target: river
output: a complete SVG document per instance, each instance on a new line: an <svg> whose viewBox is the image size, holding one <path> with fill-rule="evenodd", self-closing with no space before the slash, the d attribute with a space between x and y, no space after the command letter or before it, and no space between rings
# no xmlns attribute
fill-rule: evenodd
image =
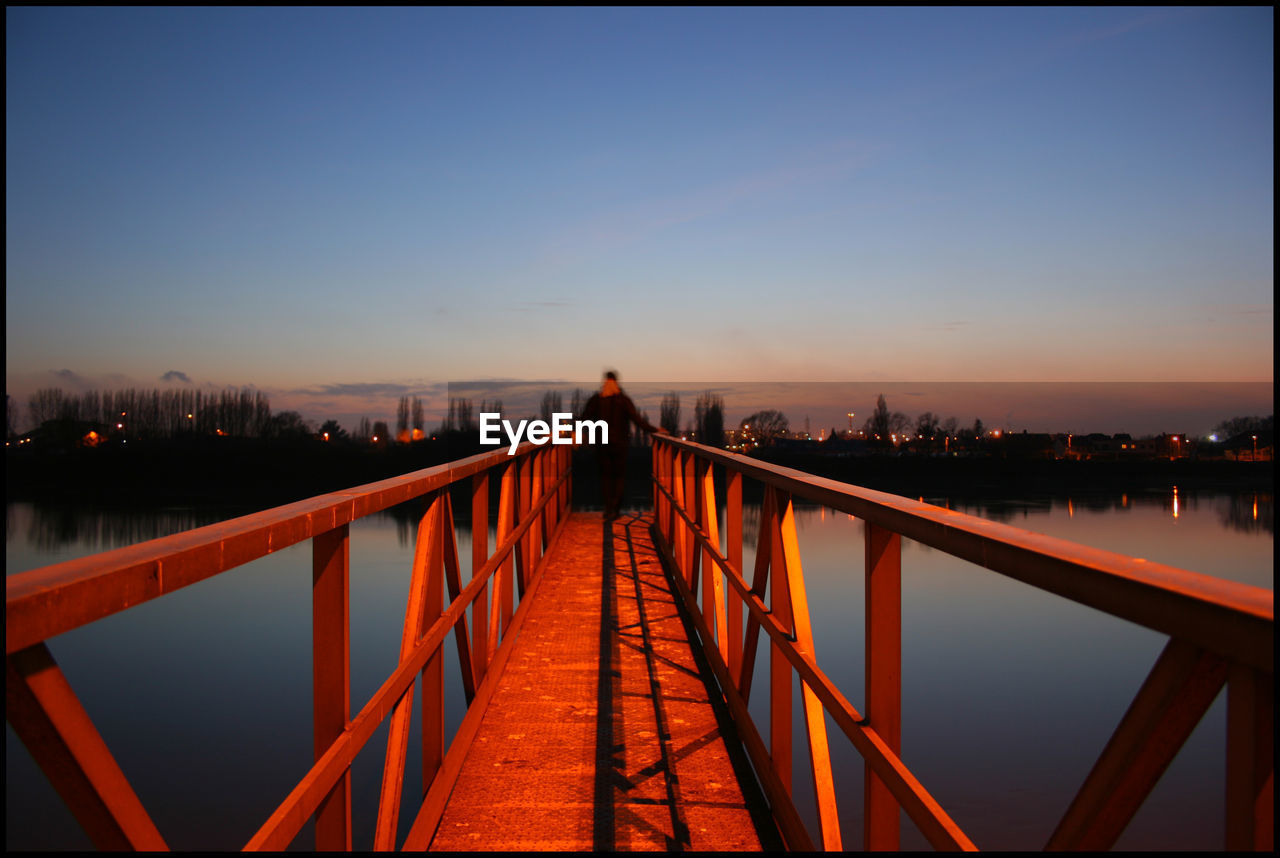
<svg viewBox="0 0 1280 858"><path fill-rule="evenodd" d="M239 849L310 765L310 547L302 543L187 589L50 640L51 650L171 847ZM1162 636L903 540L903 758L980 848L1041 848L1162 648ZM1271 494L1172 493L1038 498L972 503L952 497L924 500L1031 530L1273 590L1274 507ZM862 523L843 514L800 506L797 525L819 664L859 709L862 703ZM412 513L400 511L360 519L351 529L352 710L358 710L396 663L414 531ZM6 573L10 574L225 519L245 511L232 508L104 512L11 502L6 507ZM1221 849L1225 705L1219 698L1118 845L1135 849ZM10 728L6 746L6 848L72 849L89 844ZM847 848L861 843L861 759L828 722ZM356 847L371 843L385 728L353 766L353 828ZM456 669L448 671L449 730L462 716ZM745 509L748 570L759 508ZM801 811L812 817L803 770L795 778ZM903 848L925 848L925 841L904 821ZM460 557L469 557L469 534L464 524L458 532ZM407 784L421 776L412 749Z"/></svg>

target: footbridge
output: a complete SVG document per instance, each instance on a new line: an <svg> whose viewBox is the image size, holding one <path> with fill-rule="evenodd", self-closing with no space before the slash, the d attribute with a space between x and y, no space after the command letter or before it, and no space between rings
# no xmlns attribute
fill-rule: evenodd
<svg viewBox="0 0 1280 858"><path fill-rule="evenodd" d="M567 447L523 445L514 454L490 453L7 578L6 602L6 718L92 841L100 849L165 849L167 842L54 659L49 639L302 542L312 543L312 720L314 762L244 844L245 849L630 850L897 849L903 815L939 850L979 847L902 759L902 654L901 541L905 537L1060 597L1156 630L1169 640L1105 745L1080 751L1097 760L1044 845L1048 850L1112 847L1215 698L1226 693L1224 848L1273 849L1273 595L1267 591L1031 533L980 518L810 475L674 438L653 438L651 510L611 520L572 508L572 453ZM350 585L352 521L415 499L422 503L396 666L367 701L351 701ZM797 498L862 520L865 587L864 710L825 674L815 645L793 505ZM352 843L352 764L361 753L383 761L373 841ZM831 743L849 743L862 760L862 806L839 803ZM751 568L744 567L743 484L763 494ZM466 708L459 724L446 732L445 670L458 669ZM405 775L411 744L422 752L422 779ZM471 531L471 557L460 556L457 528ZM424 702L413 737L415 686ZM798 781L813 803L798 807Z"/></svg>

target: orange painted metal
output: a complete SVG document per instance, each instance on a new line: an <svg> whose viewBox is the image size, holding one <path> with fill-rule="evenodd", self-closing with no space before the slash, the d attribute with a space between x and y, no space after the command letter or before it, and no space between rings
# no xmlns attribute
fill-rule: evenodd
<svg viewBox="0 0 1280 858"><path fill-rule="evenodd" d="M1227 677L1227 664L1222 658L1181 641L1172 640L1165 648L1045 848L1049 850L1098 850L1111 848L1220 691Z"/></svg>
<svg viewBox="0 0 1280 858"><path fill-rule="evenodd" d="M510 553L503 558L494 578L494 593L489 626L489 637L488 652L496 651L500 631L505 635L510 624L513 612L514 574L514 557ZM504 468L500 484L500 498L496 531L496 540L499 546L504 544L514 528L516 479L515 465L511 464Z"/></svg>
<svg viewBox="0 0 1280 858"><path fill-rule="evenodd" d="M656 441L737 469L744 475L829 508L843 512L1007 576L1155 630L1181 638L1237 661L1274 673L1274 595L1267 590L1066 541L898 496L866 489L684 441L658 436Z"/></svg>
<svg viewBox="0 0 1280 858"><path fill-rule="evenodd" d="M313 538L313 737L314 759L318 761L327 749L346 729L350 712L349 538L349 526L344 524ZM348 770L320 804L315 816L315 843L317 851L349 851L351 847L351 779Z"/></svg>
<svg viewBox="0 0 1280 858"><path fill-rule="evenodd" d="M657 527L658 539L679 567L685 533L701 548L707 571L719 566L729 584L729 601L740 595L748 611L741 667L722 687L744 704L734 717L744 718L760 628L771 640L771 684L775 699L785 694L782 661L788 663L864 758L867 768L866 847L897 848L897 807L905 811L928 840L939 848L973 849L973 845L899 759L901 642L900 539L904 536L1040 588L1173 636L1169 647L1148 678L1051 843L1051 848L1100 848L1113 843L1220 690L1229 665L1233 675L1228 736L1228 841L1236 848L1271 848L1273 837L1273 595L1264 590L1055 539L898 497L842 484L688 442L659 437L656 460L688 464L691 458L724 465L729 472L760 480L766 487L753 583L748 589L738 561L727 560L697 527L703 511L689 512L676 479L669 488L660 473L654 476L660 504L670 505L673 539ZM789 492L862 519L867 523L867 718L863 719L817 667L813 654L798 647L793 606L776 579L790 568L780 522ZM790 756L779 722L783 708L771 701L771 749L745 742L757 770L775 769L761 780L782 784L789 774ZM720 639L704 620L698 629L705 642ZM774 574L768 606L763 597L771 566ZM719 647L704 644L711 661Z"/></svg>
<svg viewBox="0 0 1280 858"><path fill-rule="evenodd" d="M394 705L389 721L388 739L375 832L374 849L378 851L394 850L400 809L414 695L411 683ZM418 526L399 656L400 663L404 663L414 651L423 630L428 573L433 543L439 537L437 532L439 492L430 496L427 510Z"/></svg>
<svg viewBox="0 0 1280 858"><path fill-rule="evenodd" d="M248 849L284 849L308 820L315 817L318 849L350 849L350 764L383 719L392 716L376 840L378 848L393 848L414 679L420 673L425 680L424 763L429 778L443 755L442 663L440 646L449 631L455 632L468 696L483 670L472 651L491 652L487 631L499 632L502 605L511 617L511 587L502 599L495 584L495 621L483 633L487 646L474 648L466 630L467 608L483 601L491 576L509 581L513 560L535 524L541 528L567 496L569 456L543 458L545 493L522 499L523 514L517 517L513 479L504 479L497 549L486 559L487 539L478 540L471 583L462 587L447 486L480 474L482 485L488 469L501 466L508 476L536 450L526 443L513 459L504 452L481 455L146 543L9 577L6 582L7 718L96 844L108 848L164 849L164 843L41 640L159 596L306 539L313 539L313 678L316 763L249 842ZM349 521L433 491L438 493L419 530L400 664L355 718L350 720ZM446 586L452 599L447 607L442 602Z"/></svg>
<svg viewBox="0 0 1280 858"><path fill-rule="evenodd" d="M1232 667L1228 680L1226 849L1235 851L1250 850L1272 851L1274 847L1274 678L1248 667L1237 665Z"/></svg>
<svg viewBox="0 0 1280 858"><path fill-rule="evenodd" d="M929 842L939 849L973 851L975 846L894 753L815 664L793 646L792 634L781 626L754 586L749 589L739 573L716 551L715 561L726 574L726 579L740 593L748 609L748 642L753 645L744 650L744 684L750 675L748 659L756 651L752 633L764 628L776 649L781 650L806 685L812 689L826 711L873 768ZM747 749L781 828L792 849L813 850L807 833L794 830L787 821L794 810L789 793L783 786L746 707L746 697L723 674L717 674ZM757 549L757 584L762 592L768 577L768 552L762 547ZM768 508L774 506L772 493L766 490L760 539L766 540ZM669 544L659 538L654 543L673 566L676 560ZM698 612L693 618L704 641L710 635ZM714 671L719 671L715 649L704 648ZM687 604L695 601L682 580L678 581ZM674 514L688 523L687 512L677 507Z"/></svg>
<svg viewBox="0 0 1280 858"><path fill-rule="evenodd" d="M782 647L772 646L770 650L770 755L779 778L789 793L793 791L793 754L792 723L793 701L792 693L793 679L791 668ZM773 495L772 513L767 520L761 520L761 529L767 528L770 534L769 564L772 572L770 591L770 609L774 620L785 634L788 643L793 643L794 621L780 521L791 508L790 497L771 487L765 490Z"/></svg>
<svg viewBox="0 0 1280 858"><path fill-rule="evenodd" d="M752 582L750 593L762 606L768 582L770 563L772 555L772 528L769 524L775 516L775 493L766 489L763 501L757 540ZM736 682L744 700L749 700L754 673L760 628L760 619L756 614L749 612L747 622L741 669Z"/></svg>
<svg viewBox="0 0 1280 858"><path fill-rule="evenodd" d="M725 663L716 649L704 646L704 652L720 687L723 692L740 739L752 762L780 832L789 850L805 852L814 851L814 845L792 800L790 791L782 782L775 768L770 762L769 751L749 712L746 698L738 691ZM656 527L654 533L654 544L670 571L670 578L687 607L700 638L705 642L711 638L710 631L703 616L696 609L696 597L678 570L671 544Z"/></svg>
<svg viewBox="0 0 1280 858"><path fill-rule="evenodd" d="M471 537L472 541L472 565L471 576L474 581L488 557L488 531L489 487L488 472L472 477ZM488 623L489 588L487 586L479 592L472 611L473 630L472 649L475 671L475 684L479 684L487 670L490 658Z"/></svg>
<svg viewBox="0 0 1280 858"><path fill-rule="evenodd" d="M421 692L424 705L420 721L421 740L423 795L436 773L443 757L445 744L444 703L444 656L442 648L436 648L431 654L421 672ZM430 540L422 624L428 627L439 618L443 610L444 539L437 537ZM432 531L442 535L444 527L452 525L447 520L448 492L442 494L439 502L433 504L427 515L432 515Z"/></svg>
<svg viewBox="0 0 1280 858"><path fill-rule="evenodd" d="M443 542L443 568L449 603L458 598L462 588L461 581L460 560L458 555L451 496L445 494L444 524L441 531ZM467 625L467 617L464 615L455 626L455 637L465 700L468 706L474 697L477 671L472 657L470 636ZM543 506L544 510L551 505Z"/></svg>
<svg viewBox="0 0 1280 858"><path fill-rule="evenodd" d="M703 601L703 613L707 618L709 627L714 631L716 645L726 659L728 654L728 636L724 605L724 587L719 569L712 564L711 555L707 554L703 561L704 576ZM701 519L702 530L710 545L719 547L720 541L715 496L713 468L708 464L702 467L699 511Z"/></svg>
<svg viewBox="0 0 1280 858"><path fill-rule="evenodd" d="M517 553L516 572L517 587L519 598L523 599L534 559L533 540L531 530L527 528L520 540L520 549ZM517 463L518 474L517 479L518 486L517 495L517 518L522 521L527 520L531 504L531 471L532 463L529 457Z"/></svg>
<svg viewBox="0 0 1280 858"><path fill-rule="evenodd" d="M842 841L824 713L821 705L813 691L801 681L801 692L809 745L809 766L812 777L823 847L826 851L842 851ZM795 526L793 506L789 498L783 506L776 533L780 536L783 562L776 579L785 577L792 617L792 634L797 652L816 662L816 654Z"/></svg>
<svg viewBox="0 0 1280 858"><path fill-rule="evenodd" d="M6 653L13 652L303 541L341 525L417 497L511 460L505 451L482 454L391 479L336 492L132 546L60 563L6 578ZM522 460L535 446L525 443L514 458Z"/></svg>
<svg viewBox="0 0 1280 858"><path fill-rule="evenodd" d="M474 739L493 693L502 675L524 620L530 609L545 563L545 556L544 563L534 570L527 599L522 599L508 626L504 628L502 644L496 648L488 673L477 689L474 703L467 711L436 775L430 785L403 845L404 851L424 851L428 846L470 746ZM555 544L565 524L566 518L561 520L551 535L548 553ZM505 544L500 538L499 545Z"/></svg>
<svg viewBox="0 0 1280 858"><path fill-rule="evenodd" d="M726 527L727 557L730 568L742 569L742 475L734 471L726 471ZM727 610L727 642L728 652L727 665L730 676L741 678L743 637L743 605L741 597L736 589L729 587L726 592Z"/></svg>
<svg viewBox="0 0 1280 858"><path fill-rule="evenodd" d="M97 848L102 849L168 850L165 842L45 645L40 642L6 657L6 718Z"/></svg>
<svg viewBox="0 0 1280 858"><path fill-rule="evenodd" d="M686 579L692 592L698 592L699 562L700 553L697 548L695 534L698 528L696 523L690 523L685 536L683 561ZM699 485L696 472L696 456L686 455L682 462L682 483L684 490L684 501L690 510L696 511L698 507L698 499Z"/></svg>
<svg viewBox="0 0 1280 858"><path fill-rule="evenodd" d="M313 767L246 845L246 850L282 850L288 846L322 800L400 698L410 691L416 675L438 651L446 636L453 630L491 574L518 549L519 540L532 524L533 518L527 515L498 546L479 577L473 580L426 631L419 642L351 722L348 728ZM554 492L548 491L534 507L535 511L552 498ZM443 575L426 575L438 591ZM560 476L558 483L568 479L566 473Z"/></svg>
<svg viewBox="0 0 1280 858"><path fill-rule="evenodd" d="M890 749L899 755L901 743L901 536L869 523L865 531L865 677L867 720ZM899 806L886 786L875 774L869 763L864 768L864 850L895 851L899 849Z"/></svg>

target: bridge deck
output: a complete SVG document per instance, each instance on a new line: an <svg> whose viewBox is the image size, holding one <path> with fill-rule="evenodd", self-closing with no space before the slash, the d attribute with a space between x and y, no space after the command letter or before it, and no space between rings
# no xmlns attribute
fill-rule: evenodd
<svg viewBox="0 0 1280 858"><path fill-rule="evenodd" d="M629 515L607 525L599 514L574 513L549 559L528 617L457 780L431 844L432 850L754 850L779 847L777 836L723 707L711 693L648 532L650 516Z"/></svg>

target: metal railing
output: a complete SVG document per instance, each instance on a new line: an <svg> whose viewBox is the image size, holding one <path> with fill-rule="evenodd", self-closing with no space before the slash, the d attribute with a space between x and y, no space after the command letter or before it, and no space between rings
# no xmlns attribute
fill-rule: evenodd
<svg viewBox="0 0 1280 858"><path fill-rule="evenodd" d="M1046 849L1106 849L1114 844L1223 686L1227 686L1225 847L1232 850L1273 848L1273 594L1268 591L1023 531L984 519L784 468L687 441L655 435L653 449L655 543L669 564L788 848L811 850L815 845L792 798L793 673L798 676L822 849L843 848L826 727L827 715L864 758L864 849L898 849L900 808L936 848L970 850L974 844L900 759L901 693L901 538L906 537L1044 590L1169 635L1169 641L1047 843ZM859 713L819 667L813 641L792 502L793 495L865 521L865 713ZM765 743L748 710L760 630L769 641L769 742ZM764 495L752 580L743 575L743 477L763 483ZM721 551L713 465L723 466L726 538Z"/></svg>
<svg viewBox="0 0 1280 858"><path fill-rule="evenodd" d="M304 540L312 541L313 714L315 763L245 846L249 849L285 849L313 816L317 850L351 850L351 763L383 721L390 723L373 848L395 849L416 676L423 678L423 802L403 846L425 849L537 585L545 557L567 518L571 494L569 447L524 445L511 457L504 449L151 541L11 576L6 581L6 718L97 848L166 849L165 841L44 643L48 638L165 595ZM427 506L418 528L398 665L354 717L350 713L349 523L417 497ZM445 752L444 647L451 630L456 641L462 684L469 708ZM472 580L463 586L449 487L471 480ZM494 551L487 550L491 472L500 482Z"/></svg>

